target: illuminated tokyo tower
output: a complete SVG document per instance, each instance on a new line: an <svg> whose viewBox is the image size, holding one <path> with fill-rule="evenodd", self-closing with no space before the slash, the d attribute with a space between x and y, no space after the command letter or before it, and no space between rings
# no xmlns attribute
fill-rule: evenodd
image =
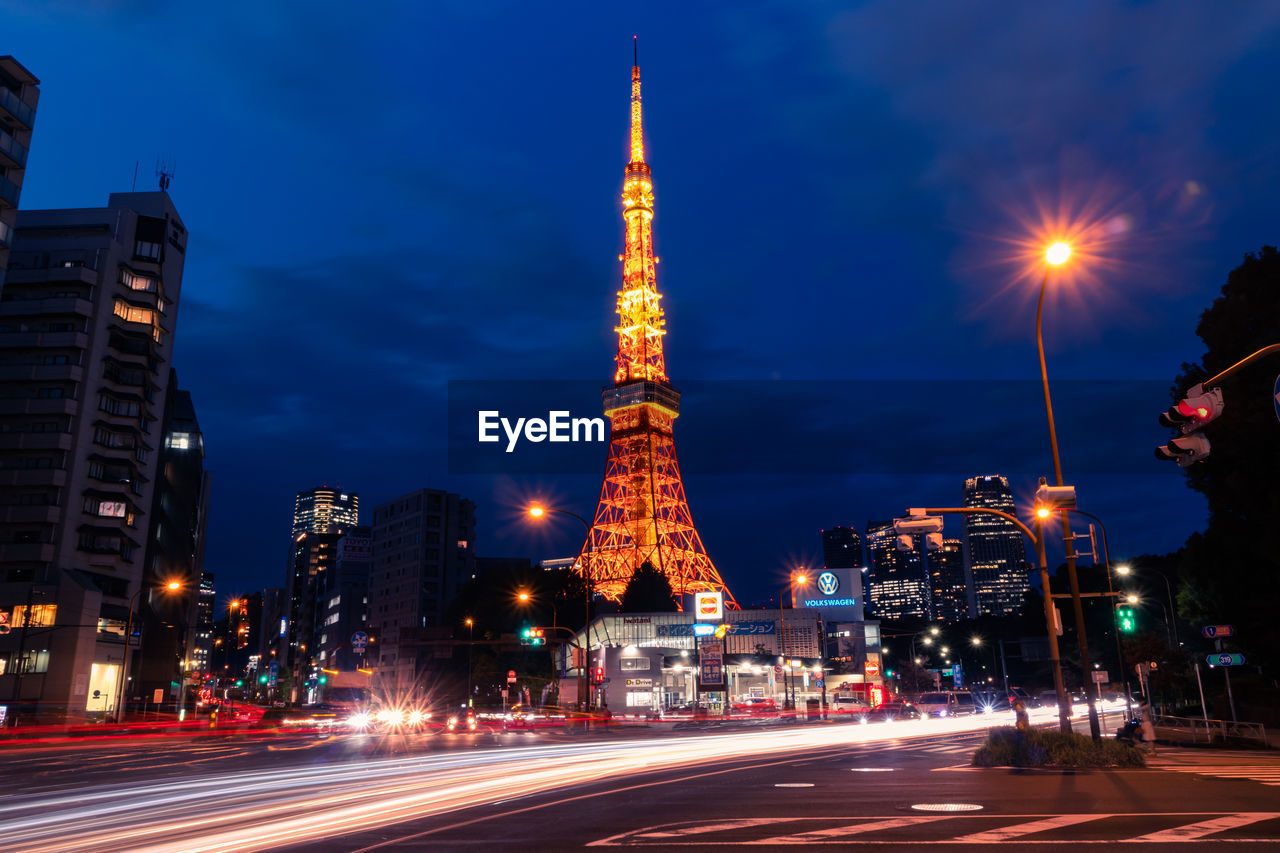
<svg viewBox="0 0 1280 853"><path fill-rule="evenodd" d="M653 235L654 198L650 168L644 158L639 61L632 68L630 132L630 161L626 167L622 197L626 252L621 257L624 284L617 297L618 343L614 384L603 391L604 412L611 422L610 443L601 496L579 564L585 564L597 592L618 601L635 570L647 561L664 573L676 594L720 590L730 608L738 606L712 563L693 524L679 470L673 439L673 422L678 415L680 395L667 379L663 349L665 320L656 283Z"/></svg>

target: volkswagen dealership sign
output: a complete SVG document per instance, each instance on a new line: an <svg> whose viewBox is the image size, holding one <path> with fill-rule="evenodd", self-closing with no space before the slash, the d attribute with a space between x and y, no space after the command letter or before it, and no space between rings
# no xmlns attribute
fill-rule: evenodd
<svg viewBox="0 0 1280 853"><path fill-rule="evenodd" d="M806 583L792 585L793 607L819 608L823 619L830 622L859 622L864 620L860 569L823 569L815 575L810 575Z"/></svg>

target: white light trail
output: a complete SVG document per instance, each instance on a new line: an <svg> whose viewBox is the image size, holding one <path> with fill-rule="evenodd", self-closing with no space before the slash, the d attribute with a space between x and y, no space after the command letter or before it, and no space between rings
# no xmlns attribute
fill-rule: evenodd
<svg viewBox="0 0 1280 853"><path fill-rule="evenodd" d="M666 737L515 748L491 748L414 757L228 773L205 773L174 781L132 782L12 798L0 806L0 834L6 850L33 853L135 851L139 853L215 853L260 850L353 833L540 792L659 769L761 757L791 751L978 731L1013 721L1008 713L935 720L898 722L868 726L828 724L776 729L757 728L725 734ZM1052 709L1036 716L1052 718Z"/></svg>

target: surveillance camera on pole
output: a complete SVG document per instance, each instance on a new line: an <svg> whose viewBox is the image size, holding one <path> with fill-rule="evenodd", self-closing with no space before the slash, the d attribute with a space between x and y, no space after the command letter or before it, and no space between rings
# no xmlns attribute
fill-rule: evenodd
<svg viewBox="0 0 1280 853"><path fill-rule="evenodd" d="M924 539L926 550L931 551L940 551L943 547L943 534L938 532L924 534Z"/></svg>
<svg viewBox="0 0 1280 853"><path fill-rule="evenodd" d="M1221 415L1224 409L1222 389L1212 389L1206 391L1198 384L1189 389L1187 396L1159 415L1158 422L1165 427L1179 430L1182 435L1171 439L1168 444L1157 447L1155 453L1157 459L1177 462L1182 467L1186 467L1208 456L1210 452L1210 441L1198 431Z"/></svg>

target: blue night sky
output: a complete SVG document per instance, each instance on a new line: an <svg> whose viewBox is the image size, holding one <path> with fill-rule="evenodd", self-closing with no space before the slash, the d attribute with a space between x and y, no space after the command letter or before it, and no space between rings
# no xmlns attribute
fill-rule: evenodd
<svg viewBox="0 0 1280 853"><path fill-rule="evenodd" d="M1172 550L1204 522L1204 501L1149 455L1166 435L1154 422L1180 365L1203 354L1193 327L1243 254L1277 241L1275 200L1280 192L1280 7L1270 3L1134 2L1006 3L1001 2L645 4L7 2L0 0L3 45L42 80L40 110L22 197L23 208L102 207L112 191L153 188L157 156L177 164L171 194L190 231L174 362L198 409L214 483L206 561L224 595L282 583L294 492L323 482L359 492L366 521L376 504L422 486L455 489L477 502L481 556L569 556L581 542L579 529L530 530L518 509L535 495L588 515L598 495L600 474L464 475L447 466L446 383L450 380L611 380L632 33L639 33L670 376L677 387L730 378L759 384L758 397L716 412L689 394L676 431L691 507L709 552L741 601L764 597L796 562L820 560L819 528L893 516L909 505L958 503L964 474L1008 472L1023 500L1050 466L1043 410L1033 393L1013 405L941 405L895 381L1036 381L1035 285L1019 257L1049 222L1080 230L1081 261L1050 291L1045 330L1051 377L1072 381L1060 429L1068 477L1080 486L1081 506L1107 519L1116 557ZM1086 390L1097 381L1131 381L1149 391L1116 418ZM753 474L752 447L767 442L798 460L796 470ZM787 405L799 380L832 380L829 400ZM822 462L844 445L880 461L870 473ZM881 410L908 396L910 430ZM1090 462L1088 448L1105 438L1114 455Z"/></svg>

